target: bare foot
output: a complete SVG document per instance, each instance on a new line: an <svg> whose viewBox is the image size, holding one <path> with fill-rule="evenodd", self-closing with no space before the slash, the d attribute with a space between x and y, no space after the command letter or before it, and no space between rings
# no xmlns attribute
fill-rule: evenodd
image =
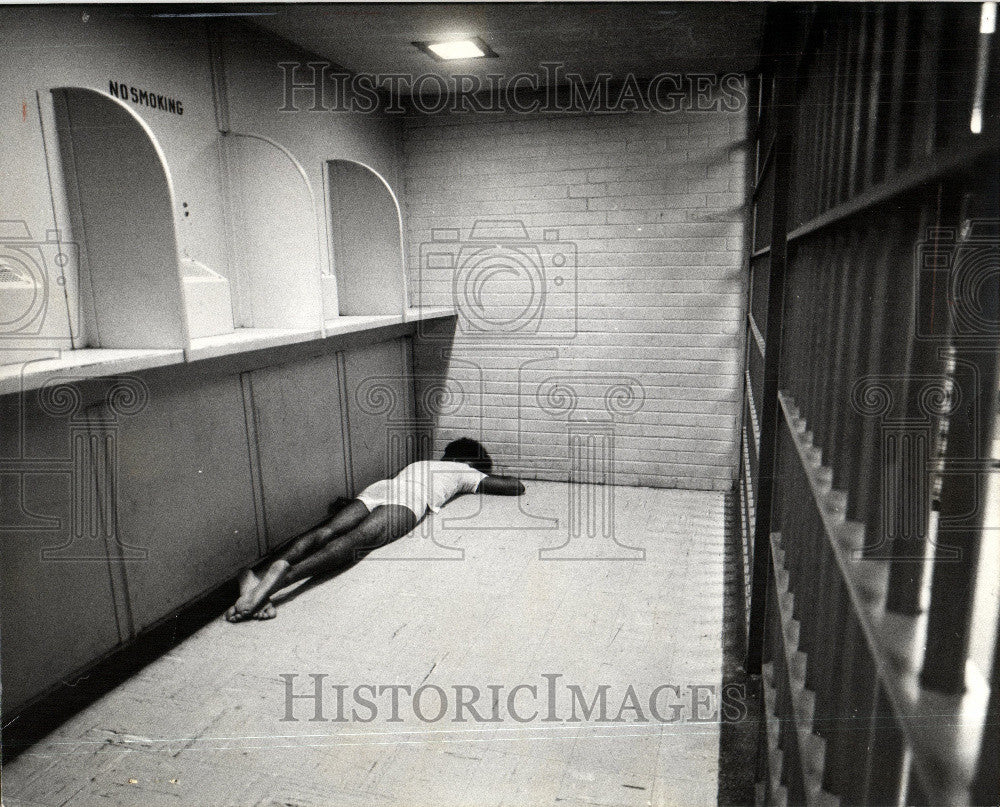
<svg viewBox="0 0 1000 807"><path fill-rule="evenodd" d="M239 581L240 597L250 594L260 581L249 568L240 573ZM273 619L276 615L276 607L268 600L262 606L252 613L252 618L260 620ZM231 622L239 622L247 618L238 611L236 605L226 611L225 618Z"/></svg>
<svg viewBox="0 0 1000 807"><path fill-rule="evenodd" d="M255 615L258 609L262 608L269 596L279 585L280 580L290 566L289 562L280 559L273 562L261 578L247 590L241 590L241 594L233 608L235 621L249 618Z"/></svg>

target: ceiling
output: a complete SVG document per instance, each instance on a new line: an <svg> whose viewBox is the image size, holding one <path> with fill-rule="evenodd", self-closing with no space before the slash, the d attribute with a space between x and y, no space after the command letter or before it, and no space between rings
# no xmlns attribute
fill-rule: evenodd
<svg viewBox="0 0 1000 807"><path fill-rule="evenodd" d="M541 62L561 62L568 71L592 80L598 73L611 73L612 81L623 80L630 72L640 79L671 71L718 73L750 70L756 67L765 7L763 3L461 3L343 4L254 6L254 23L352 71L366 73L435 73L439 75L499 73L508 78L523 72L545 78ZM450 62L436 61L410 44L415 41L434 41L478 35L498 54L498 58Z"/></svg>

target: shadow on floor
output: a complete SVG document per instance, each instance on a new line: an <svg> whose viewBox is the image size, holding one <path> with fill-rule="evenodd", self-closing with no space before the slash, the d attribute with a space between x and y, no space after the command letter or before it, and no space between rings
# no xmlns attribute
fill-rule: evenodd
<svg viewBox="0 0 1000 807"><path fill-rule="evenodd" d="M26 749L72 717L214 620L234 601L238 591L235 583L230 581L211 591L162 621L132 641L116 648L107 655L30 703L12 716L4 715L0 735L3 765L9 763Z"/></svg>
<svg viewBox="0 0 1000 807"><path fill-rule="evenodd" d="M756 802L754 787L758 728L761 711L760 707L759 680L746 674L744 666L746 651L746 586L743 573L738 497L735 492L729 492L725 500L725 544L723 622L723 690L742 693L745 711L737 720L727 720L723 714L720 728L718 804L722 807L734 807L738 805L752 805Z"/></svg>

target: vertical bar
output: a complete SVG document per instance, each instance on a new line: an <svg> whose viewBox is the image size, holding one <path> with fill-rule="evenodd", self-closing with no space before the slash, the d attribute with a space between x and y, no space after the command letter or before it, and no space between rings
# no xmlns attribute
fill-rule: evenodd
<svg viewBox="0 0 1000 807"><path fill-rule="evenodd" d="M919 58L917 68L917 84L914 95L914 113L910 123L913 133L911 162L918 163L933 152L936 144L936 101L938 85L938 61L940 53L941 19L941 9L933 5L928 5L922 12L922 25L920 31Z"/></svg>
<svg viewBox="0 0 1000 807"><path fill-rule="evenodd" d="M881 162L881 148L885 138L885 122L883 114L884 98L887 84L886 67L891 66L892 52L884 47L886 29L892 27L896 11L894 7L881 5L876 8L876 17L872 43L870 69L870 80L868 90L868 106L866 114L865 130L864 161L855 190L860 191L870 187L873 183L876 161Z"/></svg>
<svg viewBox="0 0 1000 807"><path fill-rule="evenodd" d="M972 790L973 805L991 805L1000 804L1000 639L994 637L994 654L990 687L990 697L985 722L976 775Z"/></svg>
<svg viewBox="0 0 1000 807"><path fill-rule="evenodd" d="M846 807L850 806L869 807L870 803L865 800L866 769L872 753L871 746L873 735L875 705L879 688L876 669L864 639L860 639L859 656L851 671L852 685L852 712L850 729L842 746L843 751L842 804Z"/></svg>
<svg viewBox="0 0 1000 807"><path fill-rule="evenodd" d="M795 245L796 255L803 249L808 249L809 262L799 261L799 272L804 272L807 268L809 273L806 279L808 286L804 292L809 302L809 314L810 318L808 340L807 366L799 369L802 375L801 392L797 401L803 415L809 422L813 418L815 410L814 401L814 388L817 382L818 370L825 332L820 324L827 311L827 296L825 292L829 277L827 270L828 256L822 249L825 239L819 243L810 242L807 246Z"/></svg>
<svg viewBox="0 0 1000 807"><path fill-rule="evenodd" d="M835 150L834 177L832 206L844 200L847 188L846 180L848 175L847 164L850 158L850 142L853 107L853 93L860 64L859 45L864 34L862 16L862 26L849 25L849 34L844 77L838 109L840 117L838 123L838 135ZM852 8L847 12L851 23L856 21L855 13L865 13Z"/></svg>
<svg viewBox="0 0 1000 807"><path fill-rule="evenodd" d="M914 264L909 273L917 304L909 307L910 326L905 336L907 343L903 397L906 425L893 429L906 453L897 458L895 490L888 488L882 502L887 511L883 513L884 537L891 542L891 561L886 606L889 611L913 615L920 613L920 598L924 580L925 557L931 510L931 463L937 449L935 442L935 424L925 409L922 398L927 379L936 378L944 382L944 368L940 354L940 343L916 338L920 334L928 335L934 324L926 318L935 307L920 306L922 270L918 262L925 248L932 248L934 244L921 244L919 239ZM942 215L940 206L941 190L939 186L933 221L935 227L940 225ZM947 304L941 296L937 302L938 313L942 316ZM918 239L925 238L926 228L918 234Z"/></svg>
<svg viewBox="0 0 1000 807"><path fill-rule="evenodd" d="M842 15L839 19L835 36L835 50L833 80L831 84L828 106L830 112L827 127L827 139L824 145L824 160L822 194L820 207L822 212L835 205L836 164L835 157L837 149L840 115L839 107L845 75L848 50L848 23Z"/></svg>
<svg viewBox="0 0 1000 807"><path fill-rule="evenodd" d="M822 68L817 81L816 77L810 82L818 85L815 96L818 107L815 111L818 122L818 140L814 159L815 163L813 197L811 216L817 215L824 210L824 191L827 176L826 165L827 145L830 138L833 78L835 77L836 55L836 36L831 26L826 26L822 39L823 43Z"/></svg>
<svg viewBox="0 0 1000 807"><path fill-rule="evenodd" d="M832 556L828 542L822 540L817 561L819 568L818 582L814 592L816 613L815 622L815 635L824 640L810 652L807 662L805 685L818 696L825 666L830 663L829 653L832 643L831 638L835 632L836 602L834 598L836 590L836 577L839 573L835 560Z"/></svg>
<svg viewBox="0 0 1000 807"><path fill-rule="evenodd" d="M835 311L831 301L833 297L832 291L835 286L836 242L827 234L817 246L818 259L816 263L819 276L816 285L817 312L814 322L814 341L812 353L812 361L808 369L810 376L807 396L804 402L804 413L811 429L815 430L820 419L825 392L824 386L826 373L825 369L829 358L829 339L832 328L831 323Z"/></svg>
<svg viewBox="0 0 1000 807"><path fill-rule="evenodd" d="M807 200L798 223L801 223L817 215L819 211L819 194L822 183L821 172L822 141L824 137L826 110L822 103L824 83L819 82L814 75L809 83L809 107L803 111L812 117L814 123L812 140L810 144L810 173L808 186L803 189L803 196ZM824 52L819 62L821 72L829 60ZM824 30L823 37L827 36Z"/></svg>
<svg viewBox="0 0 1000 807"><path fill-rule="evenodd" d="M920 60L926 56L923 50L924 31L927 24L927 9L919 5L907 4L908 26L906 31L901 110L897 132L897 147L893 169L900 170L907 168L913 160L914 146L917 136L915 125L921 100L917 95L920 85Z"/></svg>
<svg viewBox="0 0 1000 807"><path fill-rule="evenodd" d="M831 307L828 322L828 350L823 359L823 376L821 393L818 402L816 421L813 427L817 444L822 450L823 465L830 465L834 447L838 438L833 432L833 420L838 395L844 339L849 306L850 276L854 255L857 250L857 237L854 231L838 238L831 276L831 289L835 291L834 303Z"/></svg>
<svg viewBox="0 0 1000 807"><path fill-rule="evenodd" d="M815 127L815 118L809 116L807 110L810 105L810 101L807 90L799 105L797 105L794 128L797 147L795 153L795 174L798 180L790 189L789 219L792 227L804 220L805 199L807 190L812 187L811 167L809 148L810 139L809 134Z"/></svg>
<svg viewBox="0 0 1000 807"><path fill-rule="evenodd" d="M850 405L851 372L855 360L853 335L860 321L861 294L866 273L864 268L867 255L865 235L855 232L840 278L841 289L836 346L833 358L833 367L828 415L824 430L824 463L834 470L841 469L841 476L834 479L834 484L843 485L844 479L842 474L845 455L854 436L844 432L845 411Z"/></svg>
<svg viewBox="0 0 1000 807"><path fill-rule="evenodd" d="M883 433L882 534L891 545L889 575L886 609L896 613L915 615L920 612L920 598L931 507L930 482L930 465L933 435L930 426L905 424L884 427Z"/></svg>
<svg viewBox="0 0 1000 807"><path fill-rule="evenodd" d="M811 542L810 527L807 510L810 501L804 497L790 497L787 500L788 523L784 534L785 560L785 567L789 575L789 589L795 596L793 603L792 617L799 621L803 598L806 593L804 588L802 571L805 564ZM784 478L799 480L801 469L796 467L784 467L785 472L790 474ZM779 432L779 455L782 436ZM797 484L796 489L802 490Z"/></svg>
<svg viewBox="0 0 1000 807"><path fill-rule="evenodd" d="M888 699L880 686L877 693L873 715L872 735L864 780L864 791L860 803L870 805L896 805L901 802L905 756L906 752L905 742Z"/></svg>
<svg viewBox="0 0 1000 807"><path fill-rule="evenodd" d="M908 368L916 329L916 307L914 246L933 220L933 208L925 204L921 209L918 222L908 221L891 249L889 269L897 278L890 284L884 306L884 317L880 340L882 349L870 374L881 381L889 396L888 410L884 414L867 416L860 465L869 470L869 483L859 488L856 517L865 523L866 537L865 553L874 556L887 556L890 550L883 529L884 499L887 494L876 482L882 474L884 427L885 420L899 420L905 416L905 388L900 377L900 368Z"/></svg>
<svg viewBox="0 0 1000 807"><path fill-rule="evenodd" d="M976 465L997 460L992 453L996 448L999 358L997 324L1000 320L1000 279L992 263L992 273L979 273L975 305L981 313L978 332L959 318L963 306L973 302L957 297L949 308L949 340L955 355L955 365L961 392L976 413L961 407L949 417L940 498L940 513L927 633L927 646L921 680L928 688L951 693L963 692L975 587L969 583L975 579L985 514L990 471ZM999 205L994 179L1000 167L997 160L991 162L983 194L967 194L962 205L962 235L958 247L974 249L980 238L995 245L999 234L994 220L986 232L974 228ZM972 271L956 254L950 273ZM960 289L973 281L966 277L966 283L951 281L951 287ZM959 552L958 561L949 559L953 551Z"/></svg>
<svg viewBox="0 0 1000 807"><path fill-rule="evenodd" d="M790 261L786 281L788 288L786 295L788 310L784 319L789 323L789 311L793 316L787 334L786 345L788 349L782 362L784 369L781 381L782 387L792 395L797 406L802 406L804 389L802 368L808 367L811 333L811 312L815 303L813 279L815 270L811 247L806 246L795 249Z"/></svg>
<svg viewBox="0 0 1000 807"><path fill-rule="evenodd" d="M760 169L760 122L763 94L763 74L750 82L751 97L747 112L748 128L754 139L752 166L748 165L745 178L753 192ZM745 506L747 517L741 532L747 558L746 600L749 600L752 582L754 539L749 509L749 498L745 497ZM746 379L744 393L744 413L742 431L748 445L754 443L753 425L750 418L750 385ZM755 239L755 204L751 195L748 219L748 252L752 252ZM753 336L750 331L749 312L749 301L746 331L745 367L749 368L750 352L755 349ZM761 721L759 749L765 750L761 756L766 757L766 715ZM753 475L753 469L747 466L750 461L756 465L756 459L748 459L744 465L745 487ZM750 635L750 610L747 603L745 622L746 637ZM758 492L756 483L752 483L755 510L756 509ZM752 262L748 259L747 265L752 271Z"/></svg>
<svg viewBox="0 0 1000 807"><path fill-rule="evenodd" d="M854 774L854 766L845 753L852 718L854 671L857 666L857 655L863 639L860 635L855 616L847 603L847 618L841 632L840 652L834 660L834 674L830 683L829 701L825 704L828 717L826 737L827 741L823 777L823 789L838 795L843 793L845 776Z"/></svg>
<svg viewBox="0 0 1000 807"><path fill-rule="evenodd" d="M850 114L850 154L847 167L844 198L849 198L854 194L857 184L864 126L865 100L865 89L869 79L870 58L869 51L871 21L869 12L866 5L861 12L861 23L857 48L855 80L853 86L852 110Z"/></svg>
<svg viewBox="0 0 1000 807"><path fill-rule="evenodd" d="M820 650L819 662L817 666L814 715L814 730L818 735L827 739L827 753L828 759L830 754L830 743L836 731L839 714L837 707L837 687L840 681L840 665L846 646L847 623L851 618L851 611L848 594L839 575L834 574L831 581L830 617L830 628L826 640Z"/></svg>
<svg viewBox="0 0 1000 807"><path fill-rule="evenodd" d="M896 24L892 51L889 84L889 108L884 130L886 140L882 159L874 159L871 180L875 183L893 174L896 170L899 147L901 119L901 111L904 100L904 86L906 79L907 48L911 19L909 7L903 3L894 8L896 15Z"/></svg>
<svg viewBox="0 0 1000 807"><path fill-rule="evenodd" d="M795 80L794 93L797 116L794 133L796 149L795 174L799 179L790 189L794 195L788 227L793 227L810 218L816 178L816 144L819 134L819 119L817 103L817 82L809 80L810 74L815 74L821 61L821 45L825 30L825 15L818 7L813 7L798 46L794 48L801 55L794 67Z"/></svg>
<svg viewBox="0 0 1000 807"><path fill-rule="evenodd" d="M814 325L816 332L814 351L814 361L809 369L811 375L806 415L809 428L816 440L826 398L826 382L834 317L836 313L836 298L835 294L837 257L835 236L827 233L817 246L818 262L821 273L818 284L817 299L819 310Z"/></svg>
<svg viewBox="0 0 1000 807"><path fill-rule="evenodd" d="M899 332L887 325L891 320L891 315L899 311L900 305L892 300L889 293L889 280L892 275L894 287L906 286L905 280L898 279L896 260L909 260L909 254L901 244L903 240L903 224L899 215L891 215L882 230L877 253L871 269L872 284L869 289L870 306L866 323L868 346L864 362L859 366L859 376L869 378L880 373L882 366L881 360L887 340L897 340ZM865 522L871 490L877 476L874 468L876 457L876 444L879 438L879 428L876 416L865 416L855 409L858 402L852 398L851 404L857 430L857 439L851 441L851 458L848 463L855 471L855 482L847 501L847 519ZM866 543L870 543L872 536L866 536Z"/></svg>
<svg viewBox="0 0 1000 807"><path fill-rule="evenodd" d="M770 563L771 514L779 411L777 397L782 341L782 322L787 244L786 240L787 210L792 140L790 128L794 103L794 77L788 55L782 55L776 62L776 95L772 104L775 135L774 154L772 161L774 175L769 290L767 318L768 337L764 360L764 387L761 404L761 433L758 472L758 492L754 544L754 565L750 615L751 635L748 639L747 670L752 676L760 673L763 642L765 604ZM776 33L780 40L784 27L792 28L795 20L788 15L781 17Z"/></svg>
<svg viewBox="0 0 1000 807"><path fill-rule="evenodd" d="M228 87L226 77L225 52L224 36L217 24L209 23L206 28L208 42L214 107L217 129L222 133L229 133L230 129L228 93Z"/></svg>
<svg viewBox="0 0 1000 807"><path fill-rule="evenodd" d="M867 357L863 340L872 338L871 327L875 321L872 309L877 300L872 292L881 284L884 290L885 277L879 278L880 267L877 262L879 241L886 236L885 229L868 229L862 238L860 252L855 259L857 267L855 273L845 361L838 397L834 428L839 437L839 449L833 460L833 486L849 492L848 499L854 498L857 482L857 450L861 428L857 412L851 398L853 388L862 372Z"/></svg>
<svg viewBox="0 0 1000 807"><path fill-rule="evenodd" d="M821 516L813 507L809 505L806 519L803 526L802 549L799 561L798 575L800 579L796 602L797 618L800 624L799 650L804 653L811 654L815 648L817 609L816 593L823 570L821 566L824 560L825 530ZM803 501L812 497L804 496Z"/></svg>
<svg viewBox="0 0 1000 807"><path fill-rule="evenodd" d="M822 171L821 184L819 192L817 213L823 213L830 205L830 192L833 152L837 122L836 107L843 70L842 63L844 57L843 28L843 19L838 15L836 26L829 29L828 34L829 49L828 56L828 77L826 81L822 100L824 128L820 158Z"/></svg>

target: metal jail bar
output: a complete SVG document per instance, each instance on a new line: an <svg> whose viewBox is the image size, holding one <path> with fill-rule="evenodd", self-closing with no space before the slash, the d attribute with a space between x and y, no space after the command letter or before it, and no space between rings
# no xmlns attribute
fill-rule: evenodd
<svg viewBox="0 0 1000 807"><path fill-rule="evenodd" d="M748 667L759 660L767 712L761 735L762 785L765 802L867 804L1000 804L997 770L997 663L970 674L970 637L976 618L975 582L988 485L997 472L997 394L1000 353L1000 229L980 244L972 229L984 210L999 212L995 178L1000 172L1000 126L981 111L1000 107L1000 58L985 19L991 9L977 5L938 6L910 5L772 9L756 107L750 114L757 165L750 215L760 225L750 251L745 417L740 482L744 499L756 493L754 514L745 511L747 545L754 548ZM974 255L981 265L975 282L954 282ZM778 384L767 383L778 363Z"/></svg>
<svg viewBox="0 0 1000 807"><path fill-rule="evenodd" d="M981 248L992 251L984 267L977 266L977 306L981 306L980 330L969 331L960 316L960 306L971 301L951 300L948 309L947 341L953 353L952 396L963 399L947 422L941 482L939 539L935 548L935 566L930 595L927 646L921 680L933 689L959 693L965 691L974 588L967 581L975 580L982 530L997 526L986 524L986 501L1000 461L997 451L998 341L1000 334L1000 256L994 253L1000 241L1000 228L995 220L978 219L980 213L997 210L997 190L994 183L987 183L983 194L967 194L963 200L957 248L980 249L980 243L965 241L975 236L974 223L984 222L988 228ZM966 270L958 263L950 268L953 275Z"/></svg>

